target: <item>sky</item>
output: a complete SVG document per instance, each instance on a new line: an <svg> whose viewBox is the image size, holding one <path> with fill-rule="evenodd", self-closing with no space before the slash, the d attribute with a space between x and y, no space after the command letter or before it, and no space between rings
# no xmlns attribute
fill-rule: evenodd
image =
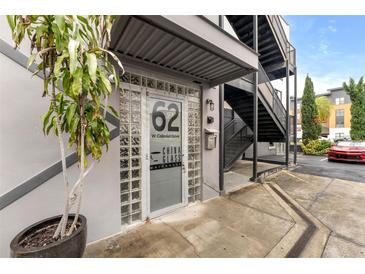
<svg viewBox="0 0 365 274"><path fill-rule="evenodd" d="M353 77L356 81L365 74L365 16L284 16L285 20L290 24L290 40L296 49L297 53L298 83L298 96L301 96L304 86L304 81L307 74L311 77L314 85L314 89L317 94L324 93L327 89L332 88L340 87L344 81L348 81L349 77Z"/></svg>

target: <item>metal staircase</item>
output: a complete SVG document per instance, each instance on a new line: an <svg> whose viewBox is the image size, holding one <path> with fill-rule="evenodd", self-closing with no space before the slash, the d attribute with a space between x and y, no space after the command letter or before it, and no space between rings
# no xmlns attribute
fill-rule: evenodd
<svg viewBox="0 0 365 274"><path fill-rule="evenodd" d="M229 170L232 165L237 159L241 157L244 152L252 143L252 131L247 125L241 118L237 117L232 120L225 125L224 132L224 142L225 146L224 155L224 163L225 171Z"/></svg>
<svg viewBox="0 0 365 274"><path fill-rule="evenodd" d="M259 76L263 82L259 84L258 93L259 104L258 107L258 141L263 142L281 142L285 141L286 127L285 128L286 116L286 112L284 107L274 88L270 82L262 67L260 67ZM253 127L253 91L248 88L246 90L240 82L247 82L247 79L243 78L225 84L225 100L245 123L252 129Z"/></svg>
<svg viewBox="0 0 365 274"><path fill-rule="evenodd" d="M231 166L244 152L252 143L253 113L253 93L248 89L243 89L239 81L249 81L248 77L237 80L225 84L225 100L239 117L234 119L226 124L224 133L225 139L225 157L224 164L225 170L228 170ZM284 142L286 139L286 112L284 107L262 66L260 66L259 74L260 82L258 90L258 142Z"/></svg>
<svg viewBox="0 0 365 274"><path fill-rule="evenodd" d="M271 80L282 78L286 76L286 65L285 60L289 59L289 70L291 75L293 75L296 60L295 57L295 50L288 40L285 32L283 28L280 16L274 15L258 15L258 44L259 60ZM231 25L240 41L244 43L249 47L253 47L253 34L252 30L253 22L253 15L227 15L226 17Z"/></svg>
<svg viewBox="0 0 365 274"><path fill-rule="evenodd" d="M286 142L286 111L275 89L271 83L272 80L282 78L286 76L286 60L289 60L289 73L292 74L291 66L295 66L295 54L294 50L288 41L281 22L279 16L269 16L263 15L258 17L258 47L259 55L258 88L258 142ZM239 117L234 119L226 124L224 133L225 135L225 155L224 164L225 170L228 170L232 165L244 152L252 143L253 115L253 93L255 89L253 78L253 74L235 80L224 84L224 94L225 100ZM253 46L252 16L231 15L226 16L241 42L251 47Z"/></svg>

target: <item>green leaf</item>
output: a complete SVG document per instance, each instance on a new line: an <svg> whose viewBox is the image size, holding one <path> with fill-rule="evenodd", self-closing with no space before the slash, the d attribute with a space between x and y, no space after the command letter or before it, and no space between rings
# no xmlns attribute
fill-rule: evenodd
<svg viewBox="0 0 365 274"><path fill-rule="evenodd" d="M90 130L86 131L85 137L87 146L90 148L94 146L94 143L91 132L89 131Z"/></svg>
<svg viewBox="0 0 365 274"><path fill-rule="evenodd" d="M24 37L25 32L25 28L26 28L24 24L23 24L20 23L15 26L15 33L12 34L14 34L13 37L14 42L18 45L21 43Z"/></svg>
<svg viewBox="0 0 365 274"><path fill-rule="evenodd" d="M119 117L119 113L115 110L115 108L110 105L108 107L116 117Z"/></svg>
<svg viewBox="0 0 365 274"><path fill-rule="evenodd" d="M83 73L81 68L77 68L75 73L74 73L71 85L71 96L76 97L80 94L82 85L82 77Z"/></svg>
<svg viewBox="0 0 365 274"><path fill-rule="evenodd" d="M44 134L46 134L46 131L45 130L49 122L50 114L51 116L52 112L50 109L49 111L42 115L43 131Z"/></svg>
<svg viewBox="0 0 365 274"><path fill-rule="evenodd" d="M72 104L67 108L66 112L66 116L67 124L70 129L71 126L71 121L74 116L76 109L76 104Z"/></svg>
<svg viewBox="0 0 365 274"><path fill-rule="evenodd" d="M55 116L52 120L52 123L51 123L54 129L55 135L58 136L57 123L56 117Z"/></svg>
<svg viewBox="0 0 365 274"><path fill-rule="evenodd" d="M83 23L88 25L89 23L87 19L83 16L79 16L79 15L75 17Z"/></svg>
<svg viewBox="0 0 365 274"><path fill-rule="evenodd" d="M109 143L110 136L110 132L108 128L105 126L103 130L106 140L105 139L106 143Z"/></svg>
<svg viewBox="0 0 365 274"><path fill-rule="evenodd" d="M75 133L79 124L80 119L78 115L75 115L71 122L70 130L68 130L72 133L71 134Z"/></svg>
<svg viewBox="0 0 365 274"><path fill-rule="evenodd" d="M64 59L68 57L68 53L65 51L62 55L57 57L54 68L54 73L56 77L59 77L61 73L62 63L64 60Z"/></svg>
<svg viewBox="0 0 365 274"><path fill-rule="evenodd" d="M118 57L112 52L108 50L102 48L98 48L98 50L100 50L110 55L115 61L118 65L122 71L122 74L124 74L124 68Z"/></svg>
<svg viewBox="0 0 365 274"><path fill-rule="evenodd" d="M15 27L15 18L16 18L15 16L7 15L6 18L7 16L7 20L12 32L14 31Z"/></svg>
<svg viewBox="0 0 365 274"><path fill-rule="evenodd" d="M29 69L29 68L34 62L37 55L37 53L33 53L28 59L27 65L27 69Z"/></svg>
<svg viewBox="0 0 365 274"><path fill-rule="evenodd" d="M43 25L42 25L36 28L36 43L37 47L41 48L42 44L41 46L41 39L45 32L47 32L47 26Z"/></svg>
<svg viewBox="0 0 365 274"><path fill-rule="evenodd" d="M46 129L46 135L48 135L51 128L55 125L55 121L56 117L54 117L51 119L51 123L49 123L48 127Z"/></svg>
<svg viewBox="0 0 365 274"><path fill-rule="evenodd" d="M77 66L77 51L80 44L80 42L76 40L72 39L71 38L68 44L68 48L70 59L70 65L69 63L70 69L70 73L73 74L75 73Z"/></svg>
<svg viewBox="0 0 365 274"><path fill-rule="evenodd" d="M114 80L115 89L117 89L119 86L120 82L119 78L117 74L114 66L110 66L112 67L112 73Z"/></svg>
<svg viewBox="0 0 365 274"><path fill-rule="evenodd" d="M52 25L52 29L54 36L55 39L56 49L59 53L60 52L62 51L62 42L61 33L58 26L54 23Z"/></svg>
<svg viewBox="0 0 365 274"><path fill-rule="evenodd" d="M88 71L91 79L95 84L96 80L96 76L97 64L97 59L95 54L93 53L87 53L87 59Z"/></svg>
<svg viewBox="0 0 365 274"><path fill-rule="evenodd" d="M71 81L69 72L67 71L69 70L65 70L63 76L62 81L62 85L64 90L67 95L69 95L70 85Z"/></svg>
<svg viewBox="0 0 365 274"><path fill-rule="evenodd" d="M56 15L55 17L55 21L61 33L62 35L65 28L65 19L63 15Z"/></svg>
<svg viewBox="0 0 365 274"><path fill-rule="evenodd" d="M106 77L104 73L100 71L99 76L100 74L100 79L107 92L110 94L112 90L111 84L109 80Z"/></svg>
<svg viewBox="0 0 365 274"><path fill-rule="evenodd" d="M49 79L47 78L43 80L44 87L44 91L43 92L42 97L46 97L44 96L48 95L48 91Z"/></svg>

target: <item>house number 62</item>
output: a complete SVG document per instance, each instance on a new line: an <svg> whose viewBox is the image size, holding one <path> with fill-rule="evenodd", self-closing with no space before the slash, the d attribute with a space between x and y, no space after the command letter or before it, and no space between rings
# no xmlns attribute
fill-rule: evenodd
<svg viewBox="0 0 365 274"><path fill-rule="evenodd" d="M155 129L155 130L159 131L163 131L165 129L166 125L166 117L164 112L158 110L158 108L163 107L165 107L165 102L161 101L157 101L154 105L152 113L152 122ZM175 110L174 114L171 118L168 123L168 131L179 131L179 127L177 126L172 126L172 124L176 119L178 116L178 107L175 103L171 103L167 107L169 111L171 110ZM159 126L157 123L157 119L159 116L162 122Z"/></svg>

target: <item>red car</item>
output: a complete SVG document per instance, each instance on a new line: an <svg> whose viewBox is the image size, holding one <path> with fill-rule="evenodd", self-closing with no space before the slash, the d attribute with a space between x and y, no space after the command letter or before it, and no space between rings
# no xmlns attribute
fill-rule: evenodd
<svg viewBox="0 0 365 274"><path fill-rule="evenodd" d="M365 141L341 141L331 147L328 153L328 161L341 161L358 162L365 163Z"/></svg>

